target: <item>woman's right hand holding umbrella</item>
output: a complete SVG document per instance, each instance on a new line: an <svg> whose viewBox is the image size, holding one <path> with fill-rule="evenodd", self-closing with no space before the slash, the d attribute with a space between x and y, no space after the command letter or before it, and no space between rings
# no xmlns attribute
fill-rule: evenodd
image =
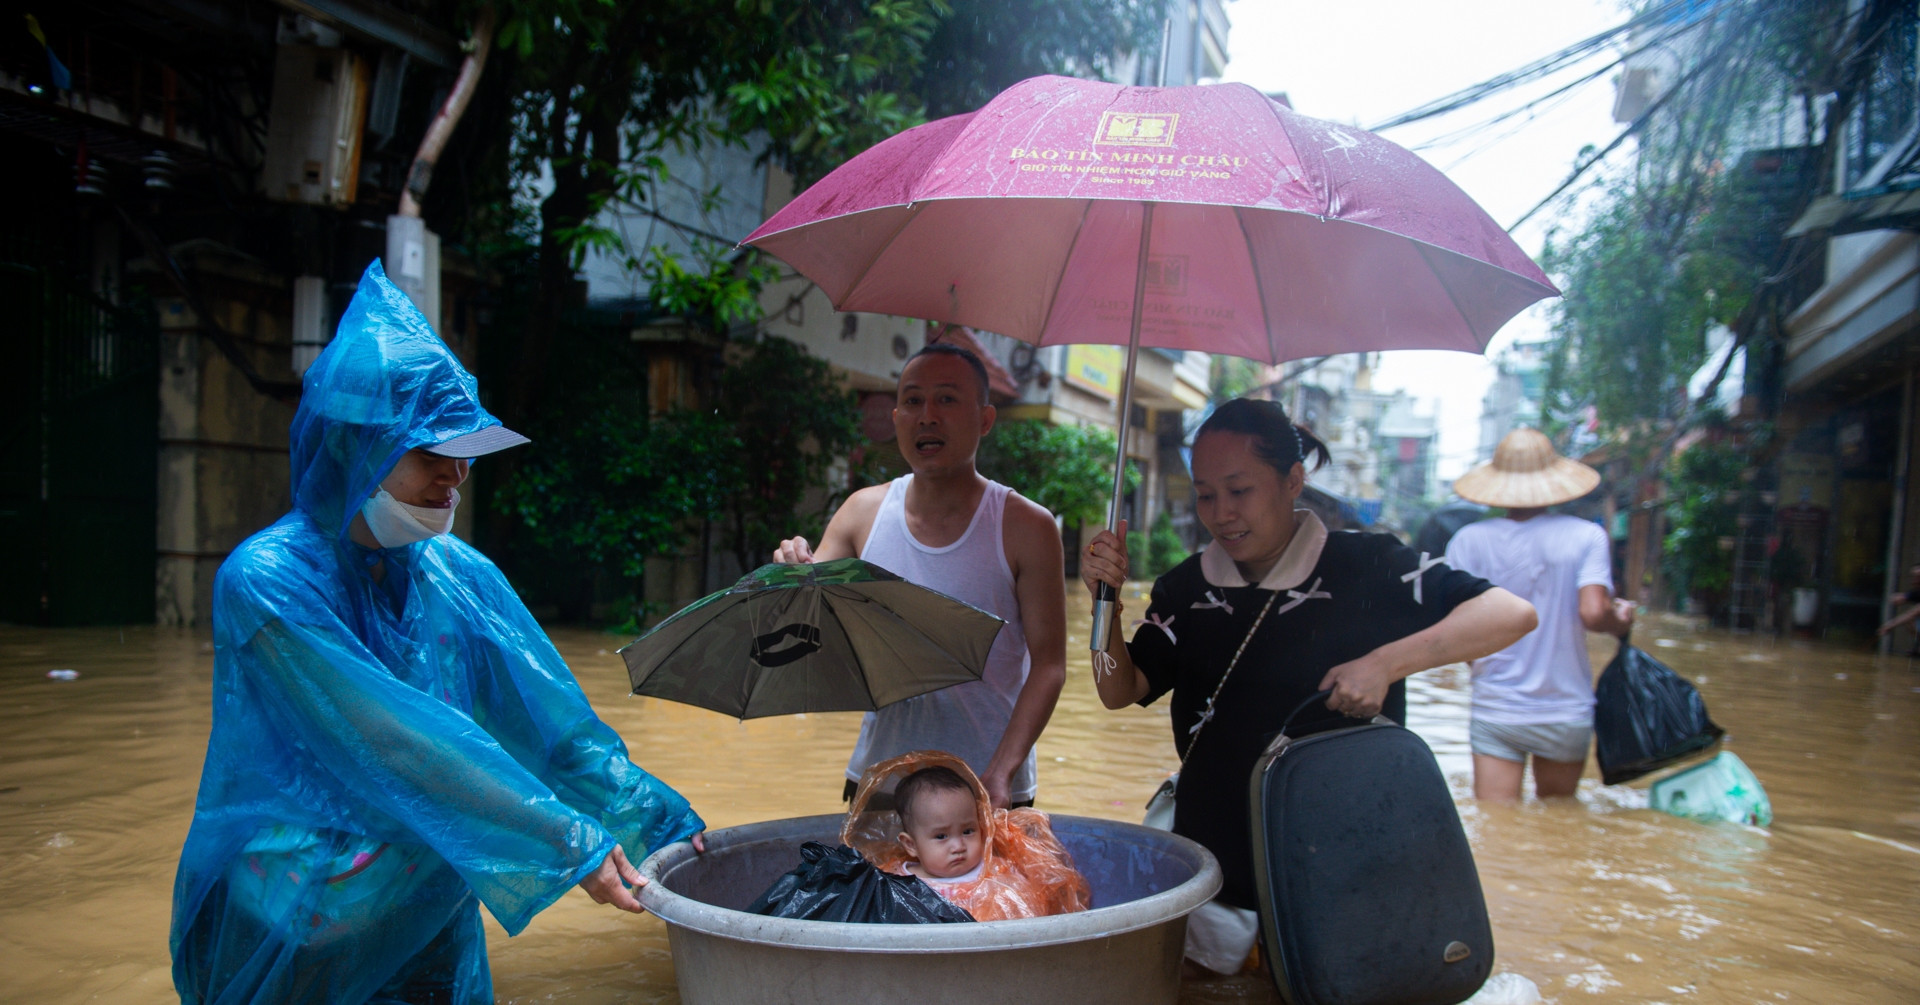
<svg viewBox="0 0 1920 1005"><path fill-rule="evenodd" d="M1115 622L1109 636L1109 648L1106 654L1093 653L1095 682L1104 706L1113 710L1139 701L1150 689L1147 680L1133 664L1120 630L1122 603L1116 599L1112 609ZM1127 522L1122 519L1116 529L1100 531L1087 545L1080 564L1081 577L1091 596L1096 595L1100 584L1111 586L1117 595L1126 583L1130 569L1129 558L1125 542Z"/></svg>
<svg viewBox="0 0 1920 1005"><path fill-rule="evenodd" d="M1080 566L1081 576L1091 595L1096 594L1099 583L1105 583L1117 592L1124 587L1129 571L1129 559L1125 542L1128 521L1121 520L1117 530L1102 530L1088 543Z"/></svg>

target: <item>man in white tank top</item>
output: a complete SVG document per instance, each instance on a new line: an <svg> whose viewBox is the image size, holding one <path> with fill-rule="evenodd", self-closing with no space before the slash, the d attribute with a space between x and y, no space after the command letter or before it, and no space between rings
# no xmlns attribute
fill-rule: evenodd
<svg viewBox="0 0 1920 1005"><path fill-rule="evenodd" d="M776 562L803 563L857 556L911 581L968 602L1007 621L990 653L982 679L896 703L866 716L846 773L853 780L870 764L917 749L941 749L961 757L979 775L996 807L1032 802L1036 789L1034 744L1051 715L1065 677L1063 552L1059 532L1049 511L977 473L974 455L996 416L987 398L987 375L977 356L955 346L935 342L910 359L901 374L894 420L897 442L914 473L855 492L834 514L816 549L800 536L781 542L773 557Z"/></svg>

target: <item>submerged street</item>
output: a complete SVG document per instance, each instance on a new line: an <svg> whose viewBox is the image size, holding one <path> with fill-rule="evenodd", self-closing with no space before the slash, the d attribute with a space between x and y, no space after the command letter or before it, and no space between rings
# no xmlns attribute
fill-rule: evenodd
<svg viewBox="0 0 1920 1005"><path fill-rule="evenodd" d="M1549 1002L1906 1002L1920 999L1920 742L1920 664L1805 642L1703 631L1679 619L1647 615L1634 641L1697 683L1729 743L1768 789L1776 820L1769 830L1687 821L1646 809L1644 788L1604 788L1589 776L1576 803L1484 806L1468 800L1468 679L1464 666L1421 673L1410 682L1410 724L1434 748L1458 795L1495 925L1497 968L1533 979ZM176 1001L168 971L167 932L174 867L188 825L207 733L212 653L207 634L148 628L36 630L0 626L0 951L10 963L0 977L0 1001L156 1003ZM600 714L626 738L636 761L683 791L713 827L838 810L843 764L860 720L851 713L738 722L707 711L629 696L617 635L565 628L553 634ZM577 889L511 941L489 922L495 987L501 1002L678 1002L662 923L597 908ZM1068 591L1070 681L1040 746L1040 809L1135 820L1157 780L1176 764L1163 708L1102 711L1083 664L1088 608L1077 584ZM1182 1002L1274 1001L1270 989L1248 978L1187 985ZM1589 636L1597 670L1613 652L1612 640ZM78 671L73 681L48 678L54 669Z"/></svg>

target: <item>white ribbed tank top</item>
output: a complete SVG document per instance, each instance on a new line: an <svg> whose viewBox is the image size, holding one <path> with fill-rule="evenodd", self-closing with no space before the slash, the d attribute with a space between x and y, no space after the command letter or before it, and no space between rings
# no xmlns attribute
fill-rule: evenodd
<svg viewBox="0 0 1920 1005"><path fill-rule="evenodd" d="M915 750L938 749L960 756L977 774L984 772L1007 727L1015 703L1028 675L1030 661L1011 570L1006 560L1001 526L1009 487L990 481L966 531L953 544L940 548L927 547L912 536L905 519L904 502L912 474L893 480L879 509L860 557L905 579L956 598L1003 618L1006 622L992 646L981 681L964 683L890 705L865 716L846 776L856 780L869 764ZM1012 774L1009 797L1016 802L1033 798L1036 791L1036 760L1030 750L1023 765Z"/></svg>

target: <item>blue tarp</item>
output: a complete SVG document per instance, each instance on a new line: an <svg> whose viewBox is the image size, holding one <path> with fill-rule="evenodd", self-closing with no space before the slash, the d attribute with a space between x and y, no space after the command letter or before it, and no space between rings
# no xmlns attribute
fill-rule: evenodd
<svg viewBox="0 0 1920 1005"><path fill-rule="evenodd" d="M214 716L196 808L176 879L171 940L176 987L187 1003L412 1001L492 1001L479 903L512 935L597 866L619 841L633 861L704 826L679 794L632 763L619 736L597 717L558 653L493 563L451 534L376 552L348 539L350 520L406 451L499 424L480 404L475 381L376 262L367 271L334 340L307 372L290 442L294 510L235 549L214 581ZM368 574L374 562L385 562L382 584Z"/></svg>

